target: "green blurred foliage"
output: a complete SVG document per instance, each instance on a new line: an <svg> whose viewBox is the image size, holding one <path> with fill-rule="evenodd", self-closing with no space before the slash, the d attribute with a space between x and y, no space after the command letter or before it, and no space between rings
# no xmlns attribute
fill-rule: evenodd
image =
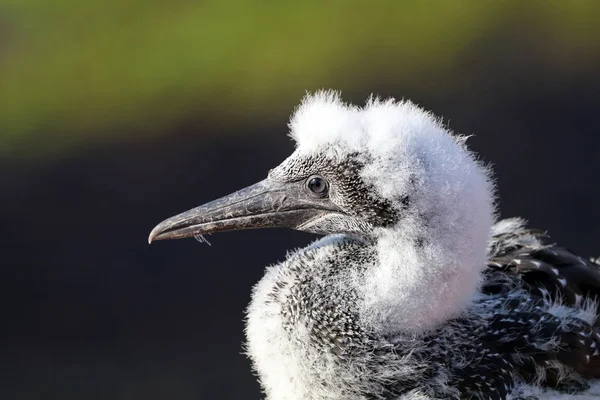
<svg viewBox="0 0 600 400"><path fill-rule="evenodd" d="M449 84L453 78L448 73L464 50L498 27L510 29L512 21L525 18L527 23L547 36L549 61L584 59L590 48L598 45L600 2L592 0L510 1L445 0L433 1L275 1L110 0L98 1L66 0L4 0L0 5L0 152L19 156L26 151L30 154L59 154L78 145L86 145L109 138L136 138L153 133L168 132L170 125L197 118L244 122L251 118L267 118L274 112L289 113L289 103L295 103L303 92L325 86L345 89L367 87L374 82L389 81L405 85L415 85L432 79ZM444 77L435 75L444 70Z"/></svg>

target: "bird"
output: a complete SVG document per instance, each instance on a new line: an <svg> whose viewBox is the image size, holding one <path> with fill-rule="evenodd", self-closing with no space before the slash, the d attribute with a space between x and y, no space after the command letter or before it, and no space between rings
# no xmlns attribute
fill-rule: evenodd
<svg viewBox="0 0 600 400"><path fill-rule="evenodd" d="M362 107L345 102L337 90L321 90L305 96L290 117L289 134L296 144L293 153L258 183L160 222L151 232L149 241L193 237L224 231L273 227L294 229L322 235L307 247L289 252L284 261L268 266L262 279L254 287L247 311L245 348L267 400L325 399L330 400L520 399L600 399L600 326L599 322L600 261L581 257L552 241L545 231L529 228L522 218L500 219L493 172L467 145L468 137L454 133L443 120L410 101L371 95Z"/></svg>

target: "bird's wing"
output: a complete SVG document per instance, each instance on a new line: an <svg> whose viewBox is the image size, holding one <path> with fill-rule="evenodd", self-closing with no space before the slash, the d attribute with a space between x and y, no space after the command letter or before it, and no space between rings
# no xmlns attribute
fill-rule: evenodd
<svg viewBox="0 0 600 400"><path fill-rule="evenodd" d="M581 376L587 378L600 378L600 341L598 317L598 301L600 297L600 266L594 262L578 256L567 249L552 244L544 232L526 229L522 220L505 220L499 222L494 228L489 246L489 259L483 291L502 300L501 311L494 312L489 328L492 333L487 339L521 360L519 371L523 376L551 386L559 386L566 375L568 384L565 389L574 390L581 380L567 378ZM510 298L516 284L528 295Z"/></svg>
<svg viewBox="0 0 600 400"><path fill-rule="evenodd" d="M501 220L494 227L492 233L492 239L489 245L489 260L486 275L491 279L487 279L484 289L491 292L500 289L495 278L521 279L534 296L548 297L554 301L560 300L566 305L574 307L581 307L585 301L597 301L600 297L600 266L596 260L582 258L565 248L552 244L546 233L542 231L525 228L522 220L517 219Z"/></svg>

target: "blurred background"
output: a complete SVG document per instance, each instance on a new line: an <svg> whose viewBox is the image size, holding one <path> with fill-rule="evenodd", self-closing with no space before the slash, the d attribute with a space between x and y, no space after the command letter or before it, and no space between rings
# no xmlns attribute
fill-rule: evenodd
<svg viewBox="0 0 600 400"><path fill-rule="evenodd" d="M242 348L244 310L253 284L261 278L264 266L282 259L287 249L306 245L314 236L285 230L235 232L209 236L212 247L190 240L146 244L149 230L163 219L259 180L294 149L287 135L287 119L307 89L333 88L342 90L346 100L362 104L369 93L409 98L444 118L456 132L473 135L469 145L495 166L502 216L522 215L534 226L548 230L557 241L586 256L600 256L600 1L585 1L336 1L324 2L140 0L4 0L0 2L0 311L0 399L260 399L260 391Z"/></svg>

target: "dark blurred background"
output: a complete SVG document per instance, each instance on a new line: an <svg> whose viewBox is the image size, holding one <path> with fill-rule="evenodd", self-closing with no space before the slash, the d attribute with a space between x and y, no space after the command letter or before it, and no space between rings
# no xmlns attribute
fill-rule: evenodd
<svg viewBox="0 0 600 400"><path fill-rule="evenodd" d="M285 123L307 89L332 88L343 90L345 99L361 104L369 93L409 98L444 117L455 131L474 135L469 145L495 166L502 216L524 216L534 226L549 230L555 240L586 256L600 255L600 23L600 1L526 1L318 2L147 0L68 1L5 0L0 3L0 289L0 399L260 399L260 391L243 352L243 316L252 285L260 279L264 266L282 259L286 250L312 241L312 235L283 230L226 233L209 237L212 247L189 240L146 244L149 229L165 218L259 180L293 150Z"/></svg>

